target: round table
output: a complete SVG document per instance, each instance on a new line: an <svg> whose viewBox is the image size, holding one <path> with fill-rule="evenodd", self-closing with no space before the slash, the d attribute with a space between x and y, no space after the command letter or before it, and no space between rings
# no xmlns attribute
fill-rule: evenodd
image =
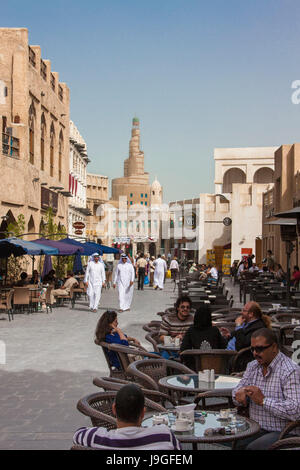
<svg viewBox="0 0 300 470"><path fill-rule="evenodd" d="M180 350L180 346L181 345L177 346L174 344L171 345L157 344L157 346L160 351L164 350L170 352L179 352Z"/></svg>
<svg viewBox="0 0 300 470"><path fill-rule="evenodd" d="M173 431L178 440L183 443L192 443L194 450L197 450L197 443L216 443L233 442L233 447L236 441L247 438L259 432L260 428L259 424L251 419L236 415L236 420L235 424L231 417L227 420L219 420L219 412L209 411L202 412L196 411L195 414L195 420L191 430L187 431L176 431L171 424L171 417L173 423L175 420L175 410L171 410L168 414L163 414L161 415L168 419L168 425ZM235 430L235 434L221 434L205 435L204 433L207 428L213 429L218 428L225 428L229 433L229 430ZM149 427L153 425L152 420L153 415L143 420L142 427Z"/></svg>
<svg viewBox="0 0 300 470"><path fill-rule="evenodd" d="M236 387L240 382L241 378L234 377L226 375L215 375L215 382L206 382L198 380L198 374L179 374L171 376L164 377L159 380L159 385L169 390L176 391L188 392L193 393L198 393L207 391L212 390L223 390L228 391L228 395L232 395L231 394L232 389Z"/></svg>

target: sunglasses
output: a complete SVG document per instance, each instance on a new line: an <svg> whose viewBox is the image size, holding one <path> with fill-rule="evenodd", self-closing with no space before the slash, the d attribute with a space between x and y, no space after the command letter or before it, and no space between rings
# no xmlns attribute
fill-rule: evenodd
<svg viewBox="0 0 300 470"><path fill-rule="evenodd" d="M255 351L256 353L260 353L262 352L274 344L275 343L272 343L266 346L260 346L250 347L251 352L253 353Z"/></svg>

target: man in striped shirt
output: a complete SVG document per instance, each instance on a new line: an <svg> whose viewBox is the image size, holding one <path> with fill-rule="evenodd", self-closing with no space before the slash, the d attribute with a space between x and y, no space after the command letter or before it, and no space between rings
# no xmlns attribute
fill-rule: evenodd
<svg viewBox="0 0 300 470"><path fill-rule="evenodd" d="M242 379L239 384L232 392L233 400L236 405L249 406L249 417L261 425L261 431L255 436L244 442L247 450L259 450L268 449L273 442L277 441L281 432L288 423L300 419L300 367L289 358L279 351L277 335L266 327L253 332L251 339L251 350L254 356L255 360L249 363Z"/></svg>
<svg viewBox="0 0 300 470"><path fill-rule="evenodd" d="M113 413L117 416L117 429L109 430L101 427L83 428L78 429L73 438L73 443L80 445L105 450L181 450L180 445L168 426L161 424L146 428L141 427L145 412L145 401L143 392L138 386L132 384L123 386L117 393L115 402L112 406Z"/></svg>

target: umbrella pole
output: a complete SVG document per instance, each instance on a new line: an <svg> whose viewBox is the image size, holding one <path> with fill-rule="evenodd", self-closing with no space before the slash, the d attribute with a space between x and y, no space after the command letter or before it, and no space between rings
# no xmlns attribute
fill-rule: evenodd
<svg viewBox="0 0 300 470"><path fill-rule="evenodd" d="M8 264L8 257L6 257L6 265L5 280L5 284L7 284L7 278Z"/></svg>
<svg viewBox="0 0 300 470"><path fill-rule="evenodd" d="M33 278L34 266L35 260L35 256L33 254L32 259L32 276Z"/></svg>

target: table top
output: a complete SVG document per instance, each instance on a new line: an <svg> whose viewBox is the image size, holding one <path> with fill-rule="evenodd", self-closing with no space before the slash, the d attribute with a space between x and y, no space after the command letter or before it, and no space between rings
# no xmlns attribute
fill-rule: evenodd
<svg viewBox="0 0 300 470"><path fill-rule="evenodd" d="M164 377L159 380L159 384L163 387L173 390L187 391L193 393L197 393L212 390L227 390L229 394L234 387L239 384L241 378L229 376L230 375L216 375L214 382L207 382L198 380L198 374L184 374Z"/></svg>
<svg viewBox="0 0 300 470"><path fill-rule="evenodd" d="M180 350L180 346L181 345L177 346L174 344L171 345L157 344L158 349L161 350L171 351L175 351L179 352Z"/></svg>
<svg viewBox="0 0 300 470"><path fill-rule="evenodd" d="M219 413L214 411L198 411L194 412L195 420L193 425L189 431L175 431L174 426L176 417L174 409L167 414L160 414L168 420L168 425L173 431L177 439L181 442L220 442L233 441L245 438L255 434L260 430L259 424L252 420L238 415L234 419L232 416L228 419L224 420L219 420ZM221 434L205 435L205 430L211 428L209 429L224 428L228 432L225 435ZM142 425L144 427L149 427L153 425L153 415L143 420Z"/></svg>

